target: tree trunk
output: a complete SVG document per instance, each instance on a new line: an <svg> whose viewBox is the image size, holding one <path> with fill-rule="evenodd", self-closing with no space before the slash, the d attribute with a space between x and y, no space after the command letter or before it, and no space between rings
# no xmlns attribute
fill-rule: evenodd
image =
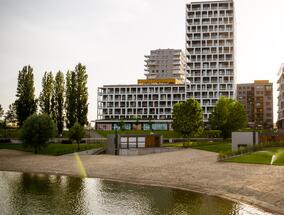
<svg viewBox="0 0 284 215"><path fill-rule="evenodd" d="M80 149L79 147L80 141L77 141L77 151L81 150Z"/></svg>
<svg viewBox="0 0 284 215"><path fill-rule="evenodd" d="M39 153L38 152L37 146L35 146L34 151L35 154Z"/></svg>

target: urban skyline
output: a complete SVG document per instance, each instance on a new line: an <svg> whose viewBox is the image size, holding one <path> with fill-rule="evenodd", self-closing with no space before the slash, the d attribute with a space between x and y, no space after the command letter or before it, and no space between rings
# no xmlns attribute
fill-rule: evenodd
<svg viewBox="0 0 284 215"><path fill-rule="evenodd" d="M189 1L181 1L173 3L168 1L162 1L165 7L164 11L155 10L161 2L137 1L124 1L120 4L113 3L120 9L118 15L120 19L115 22L108 18L106 23L101 13L96 15L92 27L99 32L87 28L88 19L94 16L89 10L83 14L79 12L79 17L76 22L72 22L73 18L64 11L60 14L64 4L52 2L43 4L28 0L24 5L11 1L1 1L1 23L2 27L0 57L1 55L0 70L2 77L0 94L1 102L5 109L14 101L15 96L17 73L25 65L29 64L34 67L36 82L36 94L38 95L41 89L40 85L42 74L46 71L52 70L55 72L60 69L65 72L80 61L86 65L90 76L89 83L90 103L89 120L96 119L96 88L106 83L113 84L130 84L141 78L144 65L143 57L149 50L157 48L179 48L184 50L185 15L185 4ZM268 79L274 83L274 114L277 108L276 101L277 94L275 89L278 69L283 60L281 55L283 32L276 25L282 20L280 10L282 2L276 0L271 4L267 5L264 1L259 1L252 11L253 2L247 2L239 0L235 2L236 17L237 47L236 59L237 63L237 83L249 83L256 79ZM144 22L144 19L152 19L150 30L156 35L146 36L135 49L129 46L137 45L137 40L132 36L138 35L136 24ZM263 37L268 39L270 35L271 40L262 44L264 49L273 54L272 57L258 54L258 42ZM83 7L106 9L114 2L109 1L104 3L100 2L96 4L87 1ZM112 34L118 37L113 41L107 40L101 45L113 44L111 48L102 49L97 45L97 41L102 41L103 37ZM131 52L131 63L123 62L123 58L116 59L114 64L107 67L115 56L128 56ZM131 27L132 31L118 32L118 28L123 30L125 26ZM169 25L175 29L175 34L163 28ZM70 2L70 11L75 10L77 4ZM44 8L49 8L52 13L41 13ZM166 14L170 12L177 15L169 19ZM109 81L110 75L115 75L119 70L119 75ZM59 22L55 17L60 15L64 17ZM271 16L259 16L265 11ZM77 32L75 26L80 26L81 33ZM12 38L20 33L22 38ZM262 28L263 23L268 25L267 29ZM127 42L117 45L118 41L128 41ZM252 32L251 26L253 22L255 24ZM38 33L44 27L44 33ZM140 9L134 6L139 3ZM98 32L99 37L93 37ZM111 29L113 25L119 26ZM251 55L250 61L246 60ZM253 11L254 16L249 15ZM259 40L255 39L258 34ZM275 23L273 26L268 23ZM274 122L277 118L275 114ZM54 10L55 6L59 8ZM141 30L141 36L144 31Z"/></svg>

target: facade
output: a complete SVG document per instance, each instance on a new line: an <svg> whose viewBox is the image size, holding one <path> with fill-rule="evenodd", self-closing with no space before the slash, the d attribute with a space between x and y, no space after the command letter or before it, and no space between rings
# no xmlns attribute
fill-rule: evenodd
<svg viewBox="0 0 284 215"><path fill-rule="evenodd" d="M253 83L243 84L237 84L237 99L243 104L245 109L247 113L248 121L249 126L251 127L269 129L273 128L273 84L266 80L257 80Z"/></svg>
<svg viewBox="0 0 284 215"><path fill-rule="evenodd" d="M277 125L278 129L284 130L284 64L282 64L279 70L278 75L277 87L278 95L278 112Z"/></svg>
<svg viewBox="0 0 284 215"><path fill-rule="evenodd" d="M176 79L180 83L184 82L185 78L186 57L182 50L178 49L159 49L155 50L151 50L149 55L145 55L145 63L146 61L145 68L146 74L145 74L147 79Z"/></svg>
<svg viewBox="0 0 284 215"><path fill-rule="evenodd" d="M122 120L125 123L124 128L128 130L132 129L139 130L148 130L152 127L153 130L167 130L171 129L172 108L175 103L185 100L185 90L186 86L183 84L155 84L151 85L108 85L98 88L98 110L97 114L98 118L96 122L96 129L101 130L113 130L119 127Z"/></svg>
<svg viewBox="0 0 284 215"><path fill-rule="evenodd" d="M186 98L196 98L200 103L203 108L204 114L204 122L208 121L210 113L220 96L225 96L231 98L235 98L235 80L234 57L234 4L232 0L226 0L222 1L192 2L186 5L186 43L187 71L190 84L190 88Z"/></svg>

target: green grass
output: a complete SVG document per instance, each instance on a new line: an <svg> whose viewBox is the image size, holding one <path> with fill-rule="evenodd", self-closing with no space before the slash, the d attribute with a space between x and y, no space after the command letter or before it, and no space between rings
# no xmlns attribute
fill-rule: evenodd
<svg viewBox="0 0 284 215"><path fill-rule="evenodd" d="M77 144L49 144L48 146L40 151L39 150L39 154L52 155L60 155L72 153L77 151ZM33 152L33 149L31 148L25 148L21 145L23 144L0 144L0 149L5 149L18 150L22 151ZM103 147L105 147L105 144L95 143L97 144L80 144L80 150L78 151L83 151L85 150Z"/></svg>
<svg viewBox="0 0 284 215"><path fill-rule="evenodd" d="M272 164L277 165L284 165L284 148L267 148L263 150L251 153L237 157L232 158L224 161L228 162L247 163L260 164L270 164L273 155L276 155L276 159L274 163Z"/></svg>
<svg viewBox="0 0 284 215"><path fill-rule="evenodd" d="M204 141L202 142L192 142L188 145L190 149L191 148L208 151L215 152L217 153L231 151L231 143L227 142L212 142ZM189 143L166 143L168 144L163 144L163 147L183 147L184 145Z"/></svg>
<svg viewBox="0 0 284 215"><path fill-rule="evenodd" d="M219 153L224 152L231 151L231 143L227 142L212 142L209 144L202 144L194 146L191 147L193 148L207 151Z"/></svg>
<svg viewBox="0 0 284 215"><path fill-rule="evenodd" d="M153 131L154 134L158 134L163 135L163 138L182 138L181 134L178 133L174 131ZM125 130L123 131L118 131L118 134L150 134L151 132L152 131L135 130ZM115 134L115 132L114 130L110 131L106 131L98 130L96 132L102 136L105 137L110 134Z"/></svg>

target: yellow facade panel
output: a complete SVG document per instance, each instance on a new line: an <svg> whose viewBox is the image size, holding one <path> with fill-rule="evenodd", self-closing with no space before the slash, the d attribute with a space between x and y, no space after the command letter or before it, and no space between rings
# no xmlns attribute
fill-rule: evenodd
<svg viewBox="0 0 284 215"><path fill-rule="evenodd" d="M140 79L137 81L139 85L143 85L156 84L181 84L182 82L176 79Z"/></svg>

